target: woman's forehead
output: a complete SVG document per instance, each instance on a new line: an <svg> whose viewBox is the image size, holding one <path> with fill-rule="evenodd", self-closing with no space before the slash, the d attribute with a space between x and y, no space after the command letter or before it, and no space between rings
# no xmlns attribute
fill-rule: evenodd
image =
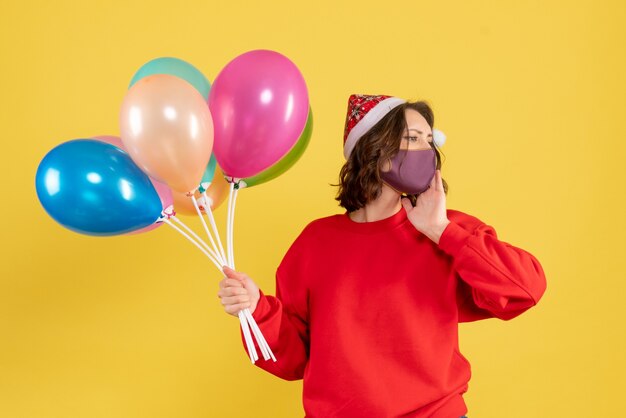
<svg viewBox="0 0 626 418"><path fill-rule="evenodd" d="M424 117L417 111L413 109L405 109L405 116L408 128L409 131L413 130L422 132L426 132L431 133L431 129L428 123Z"/></svg>

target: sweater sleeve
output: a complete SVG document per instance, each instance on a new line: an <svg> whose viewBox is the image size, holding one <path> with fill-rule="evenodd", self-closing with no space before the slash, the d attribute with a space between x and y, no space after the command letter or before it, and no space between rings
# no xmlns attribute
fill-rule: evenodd
<svg viewBox="0 0 626 418"><path fill-rule="evenodd" d="M542 267L535 257L523 250L498 240L495 230L481 221L471 232L452 220L440 238L439 247L453 258L453 267L460 277L457 294L457 301L459 308L459 322L468 322L493 317L508 320L514 318L536 304L545 292L546 280Z"/></svg>
<svg viewBox="0 0 626 418"><path fill-rule="evenodd" d="M305 367L308 361L309 349L308 304L307 290L300 282L301 278L294 266L298 266L299 260L293 258L294 249L292 247L279 267L276 274L276 296L265 295L262 291L261 296L253 315L277 361L260 359L255 363L258 367L285 380L298 380L303 378ZM255 340L256 353L261 353L258 344ZM242 332L241 333L244 347L248 352Z"/></svg>

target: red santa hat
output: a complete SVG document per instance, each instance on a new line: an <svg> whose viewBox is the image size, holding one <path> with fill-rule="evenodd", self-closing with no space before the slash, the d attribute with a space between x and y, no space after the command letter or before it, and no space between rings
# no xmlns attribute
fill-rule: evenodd
<svg viewBox="0 0 626 418"><path fill-rule="evenodd" d="M391 111L398 106L406 102L406 100L395 97L383 95L366 95L354 94L349 97L347 115L344 134L344 157L348 159L358 140ZM433 140L436 146L441 146L445 141L445 135L440 131L433 129Z"/></svg>

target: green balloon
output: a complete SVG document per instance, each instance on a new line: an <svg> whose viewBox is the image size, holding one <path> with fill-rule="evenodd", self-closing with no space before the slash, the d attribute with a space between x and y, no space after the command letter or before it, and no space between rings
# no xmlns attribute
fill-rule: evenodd
<svg viewBox="0 0 626 418"><path fill-rule="evenodd" d="M152 60L143 65L134 75L130 83L129 88L133 86L139 80L150 75L159 74L165 74L175 76L183 79L188 82L207 100L211 87L209 82L203 74L194 66L180 59L172 57L160 57Z"/></svg>
<svg viewBox="0 0 626 418"><path fill-rule="evenodd" d="M256 175L242 180L245 185L242 184L243 187L252 187L269 181L281 175L295 164L300 158L308 146L312 134L313 124L313 117L312 110L310 107L306 124L297 142L291 150L280 160L272 166Z"/></svg>

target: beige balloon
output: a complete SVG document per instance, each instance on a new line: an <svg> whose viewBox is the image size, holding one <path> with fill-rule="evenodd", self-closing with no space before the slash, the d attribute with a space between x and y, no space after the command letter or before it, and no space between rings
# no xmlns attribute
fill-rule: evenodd
<svg viewBox="0 0 626 418"><path fill-rule="evenodd" d="M213 122L207 103L191 84L177 77L163 74L156 74L144 78L135 83L127 92L122 105L120 115L120 126L121 138L129 154L139 167L150 176L169 185L172 190L180 192L189 192L197 188L210 158L213 145Z"/></svg>

